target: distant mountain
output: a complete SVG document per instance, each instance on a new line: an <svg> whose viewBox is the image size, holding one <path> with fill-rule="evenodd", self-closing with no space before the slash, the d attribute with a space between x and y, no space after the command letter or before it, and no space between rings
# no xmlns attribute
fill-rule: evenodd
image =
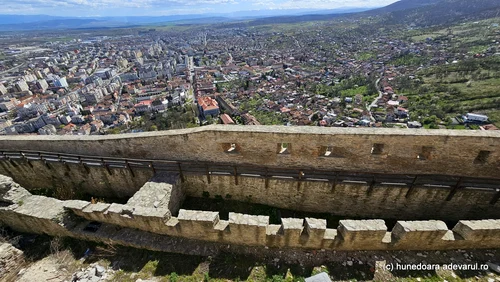
<svg viewBox="0 0 500 282"><path fill-rule="evenodd" d="M0 15L0 31L42 30L53 29L75 29L105 27L122 27L142 25L154 25L173 22L184 24L204 24L226 22L254 19L277 16L297 16L314 13L315 14L341 14L359 12L368 10L370 8L358 8L346 7L344 8L325 10L303 9L243 11L231 13L205 14L178 15L149 17L145 16L119 17L86 17L78 18L49 16L45 15Z"/></svg>
<svg viewBox="0 0 500 282"><path fill-rule="evenodd" d="M459 21L470 20L476 20L499 16L500 14L500 0L426 0L422 1L402 0L388 7L368 12L382 14L386 12L388 17L386 23L407 24L413 24L416 26L426 26L448 24ZM415 8L414 2L424 3L426 4ZM406 6L410 8L401 9Z"/></svg>
<svg viewBox="0 0 500 282"><path fill-rule="evenodd" d="M375 16L380 17L383 24L412 24L416 26L426 26L452 23L458 21L487 18L496 16L500 16L500 0L401 0L388 6L374 9L362 8L345 8L329 10L316 10L312 9L294 10L269 10L249 11L221 14L176 15L170 16L148 17L139 16L133 17L111 17L79 18L57 17L42 15L0 15L0 31L45 30L56 29L81 29L127 27L146 25L159 25L167 23L184 24L199 24L226 23L237 26L246 25L258 25L278 23L290 23L311 21L328 20L340 17L360 17ZM242 24L242 20L247 21Z"/></svg>
<svg viewBox="0 0 500 282"><path fill-rule="evenodd" d="M401 0L385 7L357 13L341 14L314 14L298 16L288 16L272 17L257 19L251 22L250 25L255 25L279 23L289 23L311 21L329 20L341 17L363 17L374 16L381 17L381 24L411 24L417 26L426 26L448 24L453 23L458 21L483 19L498 16L500 16L500 0Z"/></svg>
<svg viewBox="0 0 500 282"><path fill-rule="evenodd" d="M29 23L46 21L58 19L65 19L62 17L51 16L45 15L0 15L0 25L17 24Z"/></svg>
<svg viewBox="0 0 500 282"><path fill-rule="evenodd" d="M341 7L343 8L321 10L315 9L295 9L273 10L259 10L243 11L231 13L223 14L219 14L219 16L223 16L231 18L259 18L263 17L284 16L300 16L312 14L340 14L353 13L365 11L372 9L372 8L346 7Z"/></svg>
<svg viewBox="0 0 500 282"><path fill-rule="evenodd" d="M368 12L365 13L367 14L378 14L397 11L405 10L423 7L441 2L444 0L401 0L399 1L384 7L376 9L371 10Z"/></svg>

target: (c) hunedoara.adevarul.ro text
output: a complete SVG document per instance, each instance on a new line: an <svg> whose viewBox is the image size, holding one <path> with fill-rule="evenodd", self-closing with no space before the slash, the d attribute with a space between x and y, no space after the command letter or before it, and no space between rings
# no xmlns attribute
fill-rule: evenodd
<svg viewBox="0 0 500 282"><path fill-rule="evenodd" d="M489 269L488 264L473 263L465 264L456 263L444 264L437 264L419 263L413 264L391 263L386 263L386 269L390 271L420 271L424 270L425 271L445 270L460 271L484 271Z"/></svg>

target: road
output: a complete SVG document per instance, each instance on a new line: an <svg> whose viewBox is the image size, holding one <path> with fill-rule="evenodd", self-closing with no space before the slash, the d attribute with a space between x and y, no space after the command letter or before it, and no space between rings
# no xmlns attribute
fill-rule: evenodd
<svg viewBox="0 0 500 282"><path fill-rule="evenodd" d="M379 83L382 77L380 77L375 83L377 90L379 93L378 97L374 99L374 100L368 107L367 105L367 109L370 115L370 118L372 122L376 122L375 118L373 116L371 109L377 106L377 104L378 100L382 98L383 94L383 93L381 90L380 92Z"/></svg>
<svg viewBox="0 0 500 282"><path fill-rule="evenodd" d="M10 69L6 70L2 72L0 72L0 75L3 75L10 72L14 70L16 70L20 68L25 66L28 63L26 62L25 62L20 65L14 67Z"/></svg>
<svg viewBox="0 0 500 282"><path fill-rule="evenodd" d="M377 79L376 84L375 82L376 86L376 87L379 93L378 97L374 99L374 101L370 104L369 109L370 110L372 108L377 106L377 104L378 100L382 98L383 94L384 93L380 90L379 85L379 83L382 78L378 78L380 79Z"/></svg>

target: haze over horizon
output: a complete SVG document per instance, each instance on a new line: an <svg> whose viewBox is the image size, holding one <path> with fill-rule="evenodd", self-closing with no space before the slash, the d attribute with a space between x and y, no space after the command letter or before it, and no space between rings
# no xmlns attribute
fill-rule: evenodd
<svg viewBox="0 0 500 282"><path fill-rule="evenodd" d="M192 14L210 14L233 13L258 10L325 10L347 8L372 8L384 6L397 2L397 0L313 0L309 1L289 0L255 0L250 2L243 0L194 0L190 1L174 0L169 0L165 1L159 0L68 0L64 1L54 0L18 0L14 1L0 0L2 6L2 10L1 14L24 15L42 15L72 17L120 17L143 16L162 16Z"/></svg>

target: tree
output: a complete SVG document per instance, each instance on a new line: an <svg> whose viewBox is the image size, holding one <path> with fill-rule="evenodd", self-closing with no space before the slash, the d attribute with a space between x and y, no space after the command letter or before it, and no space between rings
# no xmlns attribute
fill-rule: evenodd
<svg viewBox="0 0 500 282"><path fill-rule="evenodd" d="M437 116L433 115L428 117L427 117L423 119L423 123L429 125L434 124L435 126L435 124L438 120Z"/></svg>
<svg viewBox="0 0 500 282"><path fill-rule="evenodd" d="M221 84L219 83L217 83L216 86L216 90L218 93L222 93L224 89L223 88Z"/></svg>
<svg viewBox="0 0 500 282"><path fill-rule="evenodd" d="M209 116L206 116L206 120L209 125L214 123L214 119L211 115L207 115Z"/></svg>

